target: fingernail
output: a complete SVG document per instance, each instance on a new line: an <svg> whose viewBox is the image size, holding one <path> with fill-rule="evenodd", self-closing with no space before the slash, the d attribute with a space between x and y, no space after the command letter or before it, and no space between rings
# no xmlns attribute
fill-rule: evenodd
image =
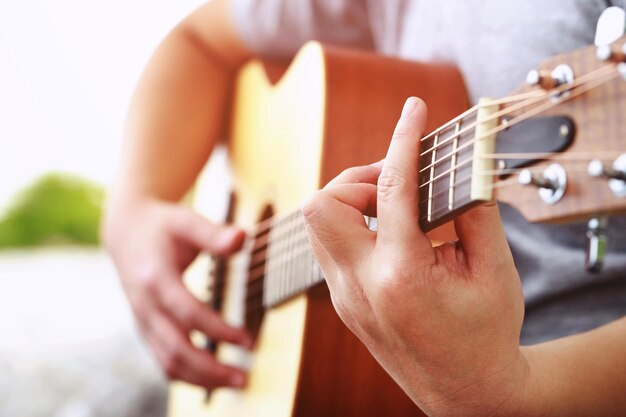
<svg viewBox="0 0 626 417"><path fill-rule="evenodd" d="M384 164L384 159L380 160L369 165L377 168L378 168L383 166Z"/></svg>
<svg viewBox="0 0 626 417"><path fill-rule="evenodd" d="M418 100L414 97L409 97L406 101L403 108L402 112L401 117L404 117L410 114L414 111L417 106Z"/></svg>
<svg viewBox="0 0 626 417"><path fill-rule="evenodd" d="M245 383L245 378L244 376L240 374L236 374L236 375L231 376L230 381L231 385L235 387L243 387Z"/></svg>

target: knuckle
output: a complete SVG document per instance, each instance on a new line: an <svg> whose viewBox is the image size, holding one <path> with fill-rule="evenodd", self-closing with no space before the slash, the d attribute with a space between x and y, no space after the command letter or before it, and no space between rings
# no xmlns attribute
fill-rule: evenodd
<svg viewBox="0 0 626 417"><path fill-rule="evenodd" d="M199 321L198 318L199 314L196 308L192 306L181 306L178 315L179 315L179 319L182 325L189 329L193 327Z"/></svg>
<svg viewBox="0 0 626 417"><path fill-rule="evenodd" d="M323 189L312 193L305 199L301 205L301 212L305 219L308 221L316 219L319 215L324 206L324 202L326 199Z"/></svg>
<svg viewBox="0 0 626 417"><path fill-rule="evenodd" d="M345 169L344 169L339 176L340 177L351 177L358 173L358 167L350 167Z"/></svg>
<svg viewBox="0 0 626 417"><path fill-rule="evenodd" d="M381 268L378 289L379 294L382 298L382 300L390 300L392 303L396 295L403 294L406 290L403 284L408 281L408 279L406 271L395 265L386 265Z"/></svg>
<svg viewBox="0 0 626 417"><path fill-rule="evenodd" d="M394 196L407 190L408 184L406 178L396 169L392 167L385 167L378 179L377 187L379 196L382 198L386 198Z"/></svg>
<svg viewBox="0 0 626 417"><path fill-rule="evenodd" d="M163 371L168 379L173 380L178 379L179 375L177 366L174 366L173 362L169 362L165 359L162 365Z"/></svg>
<svg viewBox="0 0 626 417"><path fill-rule="evenodd" d="M192 212L191 212L186 209L181 211L180 211L176 217L174 224L179 233L185 234L186 233L194 230L198 226L195 218Z"/></svg>
<svg viewBox="0 0 626 417"><path fill-rule="evenodd" d="M231 327L225 323L216 324L217 330L220 334L223 339L231 341L235 342L243 341L244 336L241 331Z"/></svg>
<svg viewBox="0 0 626 417"><path fill-rule="evenodd" d="M375 169L370 166L354 166L356 167L351 167L344 170L337 178L341 179L345 179L347 181L357 181L369 173L369 171Z"/></svg>
<svg viewBox="0 0 626 417"><path fill-rule="evenodd" d="M414 140L414 139L411 135L411 126L410 126L405 123L399 123L396 127L392 135L392 141L405 140L409 139Z"/></svg>
<svg viewBox="0 0 626 417"><path fill-rule="evenodd" d="M180 370L183 364L183 355L182 346L177 343L168 348L162 360L162 367L164 371L168 378L173 379L178 378L180 374Z"/></svg>
<svg viewBox="0 0 626 417"><path fill-rule="evenodd" d="M141 267L138 271L136 275L138 281L148 294L155 295L159 293L161 285L161 277L159 269L153 264L148 264Z"/></svg>
<svg viewBox="0 0 626 417"><path fill-rule="evenodd" d="M231 370L222 365L220 365L215 362L211 363L210 373L214 382L220 385L225 384L233 373Z"/></svg>

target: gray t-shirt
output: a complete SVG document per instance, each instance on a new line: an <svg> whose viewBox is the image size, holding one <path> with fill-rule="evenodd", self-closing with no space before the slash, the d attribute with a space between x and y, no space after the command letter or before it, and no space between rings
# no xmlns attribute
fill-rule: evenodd
<svg viewBox="0 0 626 417"><path fill-rule="evenodd" d="M439 0L232 0L235 25L247 45L262 56L291 57L304 42L314 39L328 43L375 50L380 53L413 60L450 62L458 66L464 76L471 100L475 103L482 96L498 97L507 94L523 83L526 73L548 57L593 43L597 19L605 8L611 5L626 6L622 0ZM528 224L513 208L502 205L501 210L508 237L523 284L526 301L526 314L522 335L522 344L531 344L588 330L626 315L626 217L611 218L609 230L609 251L603 272L596 274L587 273L584 269L585 223L565 226Z"/></svg>

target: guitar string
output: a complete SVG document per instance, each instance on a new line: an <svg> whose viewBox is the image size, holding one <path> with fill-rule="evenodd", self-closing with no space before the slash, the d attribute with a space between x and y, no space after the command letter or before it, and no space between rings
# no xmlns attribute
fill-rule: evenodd
<svg viewBox="0 0 626 417"><path fill-rule="evenodd" d="M587 91L589 89L582 89L582 91L576 91L576 93L572 94L571 85L570 88L570 96L565 99L558 102L548 103L552 105L549 106L545 109L542 108L539 112L544 111L556 105L560 104L568 99L570 99L582 93ZM506 127L508 127L514 124L519 122L521 120L519 120L514 123L513 122L509 122ZM498 186L502 186L504 182L498 182L500 183L494 185L494 188ZM293 213L285 217L297 216L296 217L298 216ZM596 86L592 84L591 88L596 88ZM602 83L610 81L611 80L609 80L602 82ZM494 133L489 133L490 136ZM542 106L544 105L540 106L538 107L544 107ZM495 155L491 157L495 157ZM484 135L487 136L487 134ZM513 156L508 156L511 157Z"/></svg>
<svg viewBox="0 0 626 417"><path fill-rule="evenodd" d="M549 101L544 103L511 120L507 123L502 124L481 136L467 142L454 151L437 160L428 166L429 167L435 166L455 154L469 147L469 145L494 135L507 128L545 111L562 103ZM419 185L419 189L429 185L438 179L454 171L463 165L473 161L474 157L473 156L451 167L447 170L440 173L435 177ZM597 87L593 85L584 85L575 90L572 90L570 98L573 98L590 90ZM619 76L619 74L614 74L611 78L600 83L597 85L600 85L613 79ZM423 169L418 172L423 172Z"/></svg>
<svg viewBox="0 0 626 417"><path fill-rule="evenodd" d="M542 167L533 168L524 167L520 168L509 168L489 170L485 170L466 176L454 184L458 186L471 180L474 175L487 175L491 176L506 175L511 175L526 170L538 172L542 172ZM598 151L596 152L583 152L568 154L569 158L561 158L575 162L586 162L592 158L607 160L612 159L623 151ZM555 152L553 153L499 154L488 155L489 158L513 159L517 159L521 157L538 159L550 155L557 155L560 153ZM265 261L251 262L251 267L248 271L250 275L250 283L260 277L264 274L255 275L257 271L264 270ZM494 184L487 186L491 189L495 189L514 184L518 184L517 177L505 180L501 180ZM424 203L437 197L448 193L450 189L445 189L434 194L421 202ZM277 239L273 244L276 252L281 252L282 246L286 245L284 240ZM265 248L254 253L254 257L263 259L269 249ZM296 242L302 241L306 234L303 230L301 234L296 234ZM577 169L569 167L567 172L586 172L586 169ZM288 254L284 252L279 256L273 259L278 263ZM447 209L447 207L441 207L432 212L435 213ZM299 243L295 248L297 249L300 245ZM302 230L299 226L298 231Z"/></svg>
<svg viewBox="0 0 626 417"><path fill-rule="evenodd" d="M439 164L453 154L457 154L461 151L467 148L471 144L479 140L497 133L502 130L510 127L526 119L549 109L560 104L566 100L562 100L557 102L550 101L542 104L513 119L507 123L502 124L481 136L470 141L458 148L455 152L448 154L441 158L431 165ZM420 184L419 188L424 187L447 175L474 160L473 156L451 167L445 171L440 173L435 177L428 181ZM591 89L595 88L599 85L608 82L613 78L606 80L601 80L595 83L581 87L571 92L567 99L571 99ZM297 210L285 216L285 219L293 219L294 213L297 218ZM272 227L271 226L262 231L264 232ZM260 232L257 227L257 236ZM617 74L613 74L613 77L617 77ZM276 225L280 227L278 223ZM278 235L276 238L280 238Z"/></svg>
<svg viewBox="0 0 626 417"><path fill-rule="evenodd" d="M267 276L277 269L285 267L299 257L308 253L311 249L303 229L296 233L298 244L291 248L291 252L288 253L284 252L274 259L272 263L272 267L268 269L255 268L249 271L250 277L246 286L246 307L253 303L261 301L263 291L266 290L262 285L266 282L262 278ZM487 186L492 189L499 188L519 183L516 178L512 178ZM482 175L499 175L505 173L509 173L519 172L527 168L512 169L485 171ZM467 203L472 201L469 194L460 203ZM294 291L286 291L285 299L294 294ZM576 170L571 168L569 171L575 171L586 172L585 169ZM281 281L291 281L293 287L293 279L281 279ZM434 212L438 212L447 208L441 207ZM296 283L295 287L299 288L304 285ZM427 217L425 215L419 219L422 220ZM257 271L261 273L252 275ZM246 312L250 311L247 307ZM464 179L466 182L469 178Z"/></svg>
<svg viewBox="0 0 626 417"><path fill-rule="evenodd" d="M490 158L511 158L520 157L520 154L507 155L505 154L492 154L494 155L489 155ZM515 183L515 182L514 178L512 182L507 182L501 181L496 184L492 185L492 187L490 188L495 188ZM255 277L250 278L259 282L262 282L262 280L257 280L265 274L262 274L262 275ZM443 210L448 208L442 207L438 209L434 211L436 212ZM293 213L288 216L291 217L296 217L298 216L294 213ZM281 262L276 261L278 262L278 266L281 266L279 265L285 262L283 261L279 261ZM289 257L286 257L285 261L290 261ZM296 254L291 256L295 258L299 253ZM581 91L576 93L576 95L581 93L585 91ZM546 152L540 155L546 156ZM576 155L574 156L580 158L580 155ZM466 178L462 180L464 182L468 179ZM511 173L511 170L507 170L507 172ZM556 153L552 153L552 154L557 155L558 153L554 152ZM297 244L294 249L298 248ZM447 189L442 192L447 192ZM471 201L471 197L468 201L468 202ZM553 105L555 105L560 103L556 103ZM526 156L530 156L527 153ZM481 175L485 175L487 174L483 174ZM307 248L305 245L305 249ZM597 158L597 155L593 155L596 156ZM420 218L423 219L424 217ZM432 211L431 214L432 216Z"/></svg>
<svg viewBox="0 0 626 417"><path fill-rule="evenodd" d="M462 121L467 117L476 113L482 108L506 104L531 98L537 96L544 96L546 91L540 90L522 93L499 99L495 99L483 102L475 105L461 114L452 119L420 139L421 142L425 141Z"/></svg>
<svg viewBox="0 0 626 417"><path fill-rule="evenodd" d="M512 102L519 101L530 98L537 97L545 98L547 93L543 90L533 91L519 94L499 99L490 100L486 103L478 104L469 109L460 115L454 118L442 126L434 130L434 131L420 139L420 141L425 141L437 134L454 125L459 121L476 112L480 109L486 107L491 107ZM273 222L276 222L278 216L274 216L257 223L256 228L259 229ZM463 133L467 133L467 131L462 131L457 134L462 135ZM429 151L430 149L423 152L421 156ZM493 119L485 119L485 121L491 120ZM291 215L289 214L284 217L288 217ZM571 84L567 86L571 88ZM585 77L584 75L579 78Z"/></svg>
<svg viewBox="0 0 626 417"><path fill-rule="evenodd" d="M549 103L543 103L548 107L544 109L540 109L537 113L547 110L554 105L558 105L578 95L587 91L587 89L576 94L572 94L572 86L576 83L561 86L549 92L540 91L543 100L549 99ZM476 142L510 127L523 120L514 120L502 123L482 136L471 140L461 146L461 147L428 165L420 169L421 172L465 149L470 145ZM283 217L275 216L259 222L255 227L256 234L261 233L275 226L281 222L283 218L289 220L291 213ZM582 76L576 81L580 84L592 75L597 78L597 72L607 72L603 76L609 75L618 76L616 72L610 71L615 68L609 65ZM563 92L570 89L570 95L562 100L554 102L551 100L555 92ZM445 139L453 139L460 136L468 131L459 132L453 137ZM521 94L513 97L520 97L525 98L533 95L525 94ZM504 100L489 102L485 107L492 107L494 102L500 102ZM505 116L511 113L506 113L499 112L499 117ZM473 108L464 113L464 114L473 112L478 106ZM419 155L423 156L433 149L432 148ZM509 112L513 112L520 109L509 110L512 108L506 108ZM444 142L440 142L438 147L445 146ZM484 122L492 120L489 116ZM601 81L601 83L607 82L611 80ZM591 89L598 86L592 85ZM523 113L518 118L527 114ZM514 101L511 96L510 101ZM460 116L454 119L458 119L462 116Z"/></svg>
<svg viewBox="0 0 626 417"><path fill-rule="evenodd" d="M504 154L495 154L483 156L484 158L495 159L517 159L521 157L532 159L541 159L551 155L562 155L561 160L576 162L586 162L593 158L604 160L609 160L620 154L623 151L598 151L596 152L584 152L572 153L565 155L557 152L547 153ZM492 176L505 175L509 175L526 170L535 173L541 173L544 167L523 167L521 168L510 168L487 170L472 173L455 182L455 186L461 185L469 181L477 175L487 175ZM441 195L448 194L449 188L437 192L430 197L419 200L417 204L422 204L434 199ZM277 245L275 248L280 252L282 241L279 236L272 236L273 240L272 245ZM507 180L501 180L494 184L482 187L488 187L492 189L499 188L505 185ZM577 169L569 167L567 171L574 172L586 172L586 169ZM268 251L267 249L255 252L255 256L261 256ZM513 183L517 183L517 179L513 177ZM448 208L442 207L441 210Z"/></svg>
<svg viewBox="0 0 626 417"><path fill-rule="evenodd" d="M420 139L421 142L429 139L437 134L442 132L448 128L455 125L464 118L476 112L482 108L491 107L532 98L536 96L540 98L544 98L548 95L559 94L580 84L586 82L587 78L592 78L597 76L596 72L610 70L612 66L608 64L593 71L579 77L572 83L560 85L548 91L544 90L540 90L532 91L498 99L488 99L481 103L477 104L460 115L454 118L429 134ZM490 121L500 116L490 115L490 118L486 118L485 121ZM459 131L459 134L464 133Z"/></svg>
<svg viewBox="0 0 626 417"><path fill-rule="evenodd" d="M310 251L310 246L306 238L306 234L303 229L299 229L296 234L295 245L290 252L282 252L280 256L273 258L272 267L265 270L265 263L248 271L249 277L246 287L246 307L249 307L252 303L261 301L264 281L262 278L279 268L284 267L289 263L293 263L296 258ZM500 169L481 171L479 175L497 175L517 173L530 168L510 168L508 169ZM511 178L487 186L492 189L500 188L518 183L516 178ZM569 159L579 162L585 162L590 157L597 157L597 154L581 156L579 154L587 154L582 152ZM577 169L569 168L569 172L575 171L586 172L586 169ZM471 176L463 178L459 183L470 181ZM446 209L446 207L441 207L433 212L437 212ZM214 288L209 287L209 291L215 290L220 287L217 286ZM437 194L445 194L448 190L443 190ZM250 308L246 308L246 313L251 314ZM465 202L470 202L471 200L468 195ZM427 217L425 215L419 219L422 220ZM537 167L536 172L542 169Z"/></svg>
<svg viewBox="0 0 626 417"><path fill-rule="evenodd" d="M304 231L301 231L296 235L300 238L296 240L301 242L294 247L290 253L283 252L273 260L271 268L261 270L261 274L252 274L261 268L254 268L248 272L252 275L247 283L246 306L259 301L262 292L265 289L259 286L265 282L261 278L270 274L277 269L287 266L288 263L292 263L300 256L308 253L311 249ZM496 175L517 173L529 168L517 168L515 169L492 170L482 172L481 175ZM516 178L512 178L487 186L492 189L499 188L519 183ZM461 202L470 202L472 201L468 193ZM586 169L569 169L570 172L575 171L586 172ZM434 212L446 209L446 207L441 207ZM469 176L462 181L470 180ZM289 291L288 297L294 291ZM424 216L419 219L422 220L427 217ZM447 190L440 192L445 194ZM577 162L585 162L581 160ZM303 285L296 285L300 287Z"/></svg>
<svg viewBox="0 0 626 417"><path fill-rule="evenodd" d="M570 84L565 84L555 89L548 91L541 90L538 97L531 96L528 100L523 101L512 106L504 108L484 118L480 122L476 121L467 126L464 126L460 131L440 142L436 145L422 152L419 156L422 156L445 145L454 139L468 132L479 124L483 124L495 120L531 105L539 101L552 98L556 94L560 94L573 89L588 82L587 79L596 79L604 75L613 73L614 66L610 65L606 65L580 77ZM491 102L486 102L474 107L483 108L494 107L498 105ZM422 138L422 142L430 138L434 134L440 133L446 129L442 129Z"/></svg>
<svg viewBox="0 0 626 417"><path fill-rule="evenodd" d="M491 176L504 175L511 175L526 170L538 172L542 172L542 167L536 168L512 168L487 170L474 174ZM518 184L517 177L499 181L493 184L483 186L483 188L492 190L498 188L515 184ZM283 251L281 254L281 250L286 245L285 241L278 240L277 242L272 243L273 247L280 255L272 259L277 261L290 254ZM300 227L297 228L295 243L300 242L294 248L298 248L305 239L307 233ZM425 200L421 200L422 203L448 193L449 190L441 190ZM471 180L473 176L466 176L455 184L457 185L462 184ZM586 169L579 169L569 168L567 172L586 172ZM249 273L253 273L261 269L261 265L249 269ZM251 275L250 280L251 281L257 278L257 275ZM441 207L434 212L447 209L447 207ZM268 253L267 249L257 253L262 254ZM581 160L576 162L585 162ZM295 242L289 242L292 244Z"/></svg>
<svg viewBox="0 0 626 417"><path fill-rule="evenodd" d="M547 101L527 111L504 123L500 123L499 125L480 136L468 141L453 151L425 166L420 168L419 174L429 169L465 149L470 145L487 138L513 126L518 123L561 104L565 101L574 98L618 77L619 73L616 72L605 75L599 79L571 90L569 96L560 101L554 101L548 98ZM420 154L422 157L424 154Z"/></svg>

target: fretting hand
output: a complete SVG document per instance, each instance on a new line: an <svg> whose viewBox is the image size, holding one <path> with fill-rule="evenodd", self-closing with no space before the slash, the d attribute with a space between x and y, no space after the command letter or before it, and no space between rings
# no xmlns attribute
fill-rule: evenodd
<svg viewBox="0 0 626 417"><path fill-rule="evenodd" d="M405 105L384 162L346 170L323 189L312 195L302 207L308 234L329 286L334 306L342 320L361 340L387 371L425 412L437 415L469 415L514 414L517 398L527 379L528 364L519 347L519 337L524 311L520 281L510 253L496 204L488 204L473 209L454 220L459 240L433 248L429 239L418 227L418 177L419 141L425 125L426 109L422 101L412 97ZM364 221L364 214L378 218L378 232L369 231Z"/></svg>

